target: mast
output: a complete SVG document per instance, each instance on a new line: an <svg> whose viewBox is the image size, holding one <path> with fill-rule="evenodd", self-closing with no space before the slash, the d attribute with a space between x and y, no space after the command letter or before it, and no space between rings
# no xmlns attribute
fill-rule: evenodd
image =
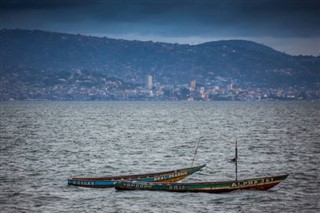
<svg viewBox="0 0 320 213"><path fill-rule="evenodd" d="M197 144L194 155L192 162L191 167L193 167L193 165L197 152L201 139L201 137L200 137Z"/></svg>
<svg viewBox="0 0 320 213"><path fill-rule="evenodd" d="M236 139L235 148L235 179L237 182L238 178L238 170L237 166L238 156L237 144L237 140Z"/></svg>

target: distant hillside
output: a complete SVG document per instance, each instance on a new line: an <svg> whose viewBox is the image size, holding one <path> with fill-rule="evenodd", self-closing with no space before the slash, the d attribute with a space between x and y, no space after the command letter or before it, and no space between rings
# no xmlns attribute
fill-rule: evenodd
<svg viewBox="0 0 320 213"><path fill-rule="evenodd" d="M270 86L305 84L310 85L320 81L320 57L304 56L293 56L282 53L263 45L248 41L238 40L221 41L204 43L199 45L183 45L154 42L131 41L69 34L32 30L0 30L1 46L1 61L3 72L14 70L33 69L55 72L68 71L77 69L95 71L130 82L142 82L145 75L150 74L160 83L179 83L184 84L193 79L203 82L221 77L227 79L253 83Z"/></svg>

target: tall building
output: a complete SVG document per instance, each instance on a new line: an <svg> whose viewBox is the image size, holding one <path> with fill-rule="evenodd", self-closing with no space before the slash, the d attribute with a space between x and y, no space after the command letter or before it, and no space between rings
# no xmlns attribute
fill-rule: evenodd
<svg viewBox="0 0 320 213"><path fill-rule="evenodd" d="M229 83L227 86L227 90L230 90L228 91L233 90L233 83Z"/></svg>
<svg viewBox="0 0 320 213"><path fill-rule="evenodd" d="M153 79L151 75L147 75L145 81L145 87L150 90L152 89L153 85Z"/></svg>
<svg viewBox="0 0 320 213"><path fill-rule="evenodd" d="M192 80L190 83L190 88L193 90L197 89L196 88L196 80Z"/></svg>

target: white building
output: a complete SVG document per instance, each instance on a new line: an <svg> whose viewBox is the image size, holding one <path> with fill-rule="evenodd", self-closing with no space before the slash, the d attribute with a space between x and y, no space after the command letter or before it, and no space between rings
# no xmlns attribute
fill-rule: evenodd
<svg viewBox="0 0 320 213"><path fill-rule="evenodd" d="M145 81L145 87L150 90L152 89L153 85L153 79L151 75L147 75Z"/></svg>

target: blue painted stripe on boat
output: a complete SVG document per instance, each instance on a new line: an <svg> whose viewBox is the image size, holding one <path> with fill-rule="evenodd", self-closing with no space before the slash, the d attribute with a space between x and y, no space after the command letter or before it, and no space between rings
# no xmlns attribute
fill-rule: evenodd
<svg viewBox="0 0 320 213"><path fill-rule="evenodd" d="M94 181L96 186L114 186L116 182L117 181Z"/></svg>
<svg viewBox="0 0 320 213"><path fill-rule="evenodd" d="M154 178L145 178L143 179L139 179L133 181L142 182L152 182L156 179Z"/></svg>

